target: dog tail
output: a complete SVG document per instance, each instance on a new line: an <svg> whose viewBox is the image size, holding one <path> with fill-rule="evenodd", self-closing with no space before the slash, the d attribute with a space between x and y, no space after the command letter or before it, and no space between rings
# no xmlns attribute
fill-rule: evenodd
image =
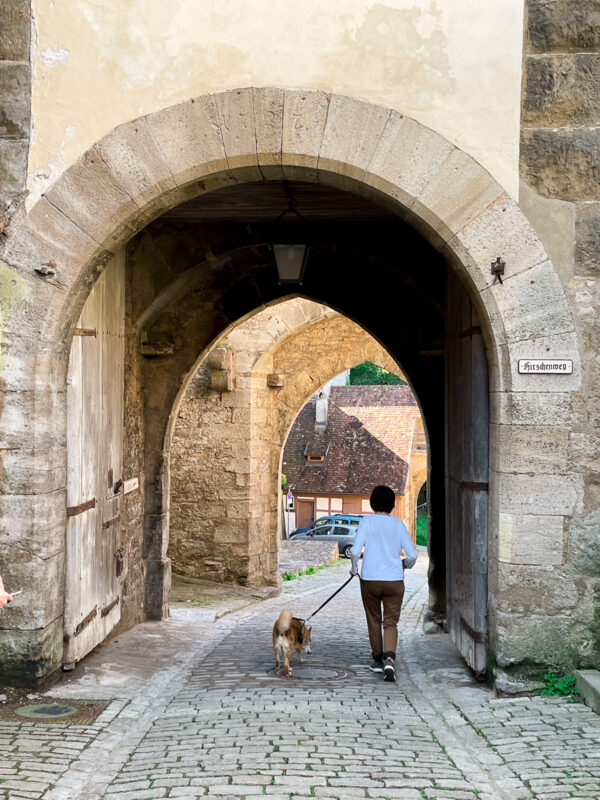
<svg viewBox="0 0 600 800"><path fill-rule="evenodd" d="M278 619L276 623L276 627L277 633L281 636L285 634L289 629L291 625L293 617L292 613L288 609L283 609L280 614Z"/></svg>

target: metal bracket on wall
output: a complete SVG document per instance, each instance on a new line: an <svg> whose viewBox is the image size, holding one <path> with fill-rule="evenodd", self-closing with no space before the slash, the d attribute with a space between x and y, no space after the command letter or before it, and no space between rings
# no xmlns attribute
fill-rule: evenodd
<svg viewBox="0 0 600 800"><path fill-rule="evenodd" d="M495 261L491 263L491 274L495 276L492 285L495 285L498 281L501 285L503 282L502 277L505 273L506 262L499 257L497 257Z"/></svg>

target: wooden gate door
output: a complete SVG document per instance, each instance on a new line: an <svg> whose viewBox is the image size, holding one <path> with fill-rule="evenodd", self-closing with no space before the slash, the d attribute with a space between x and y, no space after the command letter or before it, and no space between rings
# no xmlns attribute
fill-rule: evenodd
<svg viewBox="0 0 600 800"><path fill-rule="evenodd" d="M124 257L120 254L111 261L93 288L77 323L70 354L67 387L67 531L65 599L64 668L70 668L105 638L120 619L121 610L120 551L120 520L124 399Z"/></svg>
<svg viewBox="0 0 600 800"><path fill-rule="evenodd" d="M488 498L489 420L488 366L479 321L465 290L455 277L449 275L446 354L446 537L447 589L447 616L450 635L470 667L478 674L486 670L488 566Z"/></svg>

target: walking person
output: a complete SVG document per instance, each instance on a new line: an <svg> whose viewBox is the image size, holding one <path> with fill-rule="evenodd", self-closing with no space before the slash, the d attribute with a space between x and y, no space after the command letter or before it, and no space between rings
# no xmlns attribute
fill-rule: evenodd
<svg viewBox="0 0 600 800"><path fill-rule="evenodd" d="M418 553L402 520L390 515L395 505L395 495L392 489L386 486L378 486L373 489L370 499L370 504L374 514L364 517L359 524L351 552L352 566L350 572L353 576L358 573L358 560L364 547L362 567L360 578L361 595L366 617L373 659L369 667L372 671L382 673L386 681L395 681L395 661L398 632L397 628L405 589L404 582L404 570L412 568L416 562ZM407 555L403 560L402 551Z"/></svg>

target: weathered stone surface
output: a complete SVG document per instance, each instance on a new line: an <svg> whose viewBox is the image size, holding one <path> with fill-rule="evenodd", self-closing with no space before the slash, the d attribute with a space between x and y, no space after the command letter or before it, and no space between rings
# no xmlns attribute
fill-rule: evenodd
<svg viewBox="0 0 600 800"><path fill-rule="evenodd" d="M31 276L34 268L53 262L62 288L70 288L77 279L85 288L85 277L82 273L82 265L86 264L103 266L113 255L110 251L101 246L89 236L46 199L42 198L27 216L18 231L9 229L4 255L5 260L12 266L21 268L24 273ZM90 271L95 279L98 272L91 267ZM73 323L79 314L79 310L75 310ZM60 313L54 316L60 318Z"/></svg>
<svg viewBox="0 0 600 800"><path fill-rule="evenodd" d="M592 202L588 203L581 203L576 206L575 241L575 271L577 275L589 275L596 276L600 275L600 203Z"/></svg>
<svg viewBox="0 0 600 800"><path fill-rule="evenodd" d="M596 0L527 0L527 43L530 49L538 51L600 49L600 14Z"/></svg>
<svg viewBox="0 0 600 800"><path fill-rule="evenodd" d="M476 161L461 150L455 149L441 165L411 206L411 210L422 220L433 228L440 237L447 240L480 214L493 203L505 195L503 190L493 179Z"/></svg>
<svg viewBox="0 0 600 800"><path fill-rule="evenodd" d="M310 179L310 170L307 176L302 168L310 168L316 171L329 105L329 97L325 92L317 91L286 90L284 97L284 108L282 142L282 159L285 177L291 179L295 177ZM297 168L301 168L298 173Z"/></svg>
<svg viewBox="0 0 600 800"><path fill-rule="evenodd" d="M519 515L500 512L495 519L494 515L490 521L492 535L497 524L498 550L498 558L501 562L525 565L561 565L564 560L564 518L560 516L546 516L533 514Z"/></svg>
<svg viewBox="0 0 600 800"><path fill-rule="evenodd" d="M507 342L527 340L536 337L566 333L574 330L573 318L565 297L564 289L551 263L545 262L512 276L506 276L502 284L498 283L482 291L482 300L489 312L494 331L503 328ZM489 298L489 294L494 296L493 303Z"/></svg>
<svg viewBox="0 0 600 800"><path fill-rule="evenodd" d="M370 186L392 196L408 208L454 149L451 143L430 129L421 126L413 120L392 111L387 122L372 158L368 165L364 180Z"/></svg>
<svg viewBox="0 0 600 800"><path fill-rule="evenodd" d="M493 672L495 690L502 695L516 696L525 695L529 695L539 692L544 686L542 681L515 678L507 673L503 670L495 668Z"/></svg>
<svg viewBox="0 0 600 800"><path fill-rule="evenodd" d="M29 64L6 62L0 61L0 137L14 139L25 139L29 138L30 108L29 90L30 84L30 69Z"/></svg>
<svg viewBox="0 0 600 800"><path fill-rule="evenodd" d="M539 395L533 391L507 392L495 392L490 393L490 421L497 424L520 425L569 425L573 414L573 406L571 394L566 392L551 392L544 394L544 402L540 403Z"/></svg>
<svg viewBox="0 0 600 800"><path fill-rule="evenodd" d="M214 172L227 171L228 167L220 127L219 118L214 96L203 96L165 109L147 117L150 126L159 148L169 167L177 185L183 184L203 178Z"/></svg>
<svg viewBox="0 0 600 800"><path fill-rule="evenodd" d="M32 560L44 560L55 556L64 550L64 535L66 499L64 490L47 494L27 495L0 495L1 522L0 527L0 549L3 554L4 567L2 571L6 585L15 584L12 571L12 564L22 564ZM29 606L31 594L26 591L19 605ZM6 554L10 552L10 559Z"/></svg>
<svg viewBox="0 0 600 800"><path fill-rule="evenodd" d="M259 180L263 178L258 166L257 147L253 101L253 91L250 87L216 94L215 99L220 121L220 128L228 164L231 169L236 171L234 176L239 180Z"/></svg>
<svg viewBox="0 0 600 800"><path fill-rule="evenodd" d="M504 193L485 210L463 227L449 241L443 252L447 253L452 252L458 262L457 267L468 280L472 281L480 292L492 285L491 262L499 257L506 262L505 274L507 278L546 261L547 257L541 241L515 201ZM495 337L499 336L501 332L495 331Z"/></svg>
<svg viewBox="0 0 600 800"><path fill-rule="evenodd" d="M88 152L62 176L62 180L55 183L46 196L49 202L58 208L68 219L72 221L99 244L111 249L123 242L132 232L128 227L127 222L137 211L137 207L112 173L98 152L93 149ZM90 194L90 186L95 186L95 191Z"/></svg>
<svg viewBox="0 0 600 800"><path fill-rule="evenodd" d="M493 507L503 512L522 515L538 514L541 508L546 514L559 516L563 515L567 516L581 512L583 497L583 477L576 475L520 474L491 473L490 478L490 502Z"/></svg>
<svg viewBox="0 0 600 800"><path fill-rule="evenodd" d="M566 282L572 277L574 270L574 251L576 207L574 203L541 197L524 181L520 181L519 200L519 206L537 233L561 281Z"/></svg>
<svg viewBox="0 0 600 800"><path fill-rule="evenodd" d="M569 533L568 559L577 571L584 575L597 578L600 574L600 538L598 534L600 527L600 510L595 510L584 517L573 519L570 524Z"/></svg>
<svg viewBox="0 0 600 800"><path fill-rule="evenodd" d="M282 162L282 147L284 100L284 89L275 87L253 88L253 102L256 138L257 159L260 166L265 167L279 166Z"/></svg>
<svg viewBox="0 0 600 800"><path fill-rule="evenodd" d="M389 108L334 95L330 102L318 163L319 170L328 170L361 179L379 141L383 130L390 115Z"/></svg>
<svg viewBox="0 0 600 800"><path fill-rule="evenodd" d="M501 563L491 576L490 590L496 597L496 607L503 612L518 614L536 614L552 616L575 609L582 601L588 587L583 577L574 576L571 570L559 569L543 564L529 566Z"/></svg>
<svg viewBox="0 0 600 800"><path fill-rule="evenodd" d="M152 136L147 119L141 118L133 122L122 125L101 140L96 148L113 175L117 176L119 183L137 206L142 207L155 200L160 203L160 195L175 187L175 182Z"/></svg>
<svg viewBox="0 0 600 800"><path fill-rule="evenodd" d="M29 61L29 54L30 32L31 28L30 19L30 0L4 0L2 8L2 25L0 29L0 61Z"/></svg>
<svg viewBox="0 0 600 800"><path fill-rule="evenodd" d="M520 392L531 392L548 393L573 391L580 388L582 376L578 339L576 333L559 333L559 334L517 341L500 346L506 356L503 360L504 373L502 377L504 389ZM573 361L573 370L571 374L519 374L518 363L520 359L544 359L542 358L561 359L569 359ZM543 409L543 402L539 398L538 405Z"/></svg>
<svg viewBox="0 0 600 800"><path fill-rule="evenodd" d="M146 581L145 586L146 592L145 609L148 619L155 620L165 619L168 615L168 600L171 581L171 562L169 558L147 560L146 566Z"/></svg>
<svg viewBox="0 0 600 800"><path fill-rule="evenodd" d="M1 624L10 629L23 631L43 629L62 616L64 605L65 554L63 549L45 558L28 556L23 546L17 542L15 546L10 546L3 550L2 558L9 566L8 577L2 576L14 590L23 589L23 595L11 608L10 618L1 620Z"/></svg>
<svg viewBox="0 0 600 800"><path fill-rule="evenodd" d="M63 644L63 629L62 618L59 618L42 630L31 630L13 631L5 629L0 629L0 668L2 677L14 684L30 686L36 684L51 675L60 668L62 662Z"/></svg>
<svg viewBox="0 0 600 800"><path fill-rule="evenodd" d="M541 196L573 201L600 200L600 129L596 128L590 129L583 128L571 130L523 130L521 137L521 176Z"/></svg>
<svg viewBox="0 0 600 800"><path fill-rule="evenodd" d="M576 673L576 685L583 698L584 702L598 714L600 715L600 671L596 670L578 670Z"/></svg>
<svg viewBox="0 0 600 800"><path fill-rule="evenodd" d="M594 126L600 124L600 53L588 53L584 54L560 54L525 57L525 86L521 124L525 127L549 128L563 126Z"/></svg>
<svg viewBox="0 0 600 800"><path fill-rule="evenodd" d="M28 141L22 140L0 139L0 186L2 186L2 202L7 205L24 192L26 185L26 178L28 151Z"/></svg>
<svg viewBox="0 0 600 800"><path fill-rule="evenodd" d="M589 366L589 396L586 405L587 417L590 424L596 427L600 426L600 358L595 358Z"/></svg>
<svg viewBox="0 0 600 800"><path fill-rule="evenodd" d="M569 459L568 447L570 428L566 426L530 425L500 425L492 424L490 432L492 458L498 471L553 473L568 471Z"/></svg>
<svg viewBox="0 0 600 800"><path fill-rule="evenodd" d="M496 660L499 666L505 668L520 666L525 675L530 664L537 671L536 664L552 664L556 669L570 671L579 662L575 642L576 635L573 629L573 620L570 614L558 614L551 616L544 614L509 614L496 610L497 636L495 647Z"/></svg>

